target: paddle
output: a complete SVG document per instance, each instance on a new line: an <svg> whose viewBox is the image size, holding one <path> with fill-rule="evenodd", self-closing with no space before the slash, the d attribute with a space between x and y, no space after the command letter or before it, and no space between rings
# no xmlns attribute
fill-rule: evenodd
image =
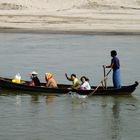
<svg viewBox="0 0 140 140"><path fill-rule="evenodd" d="M113 69L111 68L105 76L103 80L101 80L99 84L97 86L93 91L94 92L91 92L88 96L88 97L93 95L98 89L100 86L100 84L104 82L107 78L107 77L111 71Z"/></svg>

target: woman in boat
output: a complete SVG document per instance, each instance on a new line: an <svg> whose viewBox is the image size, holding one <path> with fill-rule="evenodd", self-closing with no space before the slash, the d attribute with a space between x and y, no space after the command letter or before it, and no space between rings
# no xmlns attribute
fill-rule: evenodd
<svg viewBox="0 0 140 140"><path fill-rule="evenodd" d="M89 79L87 77L83 76L80 78L80 79L82 83L81 82L80 89L83 90L90 90L91 88L90 84L89 83Z"/></svg>
<svg viewBox="0 0 140 140"><path fill-rule="evenodd" d="M113 75L112 80L113 78L113 84L115 88L121 88L121 84L120 71L120 62L117 56L117 52L114 50L112 50L111 53L111 58L112 56L111 63L111 64L107 66L104 67L108 68L112 68L113 70Z"/></svg>
<svg viewBox="0 0 140 140"><path fill-rule="evenodd" d="M46 82L46 87L51 88L57 88L57 83L55 79L54 79L52 74L50 73L46 73L45 75L45 79L47 83Z"/></svg>
<svg viewBox="0 0 140 140"><path fill-rule="evenodd" d="M28 84L31 86L41 86L40 81L37 75L38 75L38 73L34 71L30 73L31 82Z"/></svg>
<svg viewBox="0 0 140 140"><path fill-rule="evenodd" d="M80 84L78 79L75 74L71 74L71 76L69 78L66 72L65 74L66 78L70 81L72 81L72 88L77 89L79 88Z"/></svg>

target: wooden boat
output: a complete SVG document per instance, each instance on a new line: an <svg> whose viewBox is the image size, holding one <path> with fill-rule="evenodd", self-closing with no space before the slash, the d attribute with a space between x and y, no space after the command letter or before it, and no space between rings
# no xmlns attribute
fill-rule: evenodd
<svg viewBox="0 0 140 140"><path fill-rule="evenodd" d="M71 88L71 85L62 84L58 84L58 88L49 88L45 87L45 83L41 83L41 86L29 86L29 81L21 81L21 83L20 84L14 83L13 84L12 79L8 78L6 78L0 77L0 87L3 89L13 90L26 91L32 92L45 93L47 95L54 95L68 94L70 92L75 92L81 95L128 95L132 93L135 90L139 83L136 81L134 84L126 86L122 86L120 89L116 89L112 87L107 87L107 89L106 89L103 87L99 87L97 91L94 93L93 93L96 88L96 86L92 86L92 89L90 90L76 90Z"/></svg>
<svg viewBox="0 0 140 140"><path fill-rule="evenodd" d="M25 81L21 80L21 83L13 83L12 80L13 79L0 77L0 87L3 89L13 90L24 91L32 92L45 93L48 95L52 95L53 93L53 95L58 94L66 94L70 91L69 89L62 86L61 86L57 88L49 88L45 87L45 83L41 83L41 86L31 86L29 85L29 81Z"/></svg>
<svg viewBox="0 0 140 140"><path fill-rule="evenodd" d="M131 85L125 86L120 87L122 88L117 89L113 87L109 86L109 88L108 86L106 90L104 87L100 86L102 87L99 87L94 93L94 89L96 89L96 87L92 87L92 90L76 90L77 93L81 95L89 95L89 96L93 95L91 96L96 95L128 95L132 94L133 90L134 92L139 83L136 81L135 82L135 83Z"/></svg>

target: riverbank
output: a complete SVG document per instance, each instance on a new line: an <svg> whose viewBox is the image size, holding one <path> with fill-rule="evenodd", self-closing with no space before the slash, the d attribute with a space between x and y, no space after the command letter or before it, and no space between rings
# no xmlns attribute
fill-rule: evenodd
<svg viewBox="0 0 140 140"><path fill-rule="evenodd" d="M44 6L43 8L38 8L33 5L33 7L28 7L29 4L24 5L20 4L12 6L7 4L5 9L2 9L5 7L0 8L0 32L29 32L38 33L36 32L43 33L58 33L91 34L140 34L140 9L139 5L135 6L136 5L129 6L131 5L122 5L124 4L116 5L101 5L93 3L88 5L87 4L77 7L73 7L75 6L68 7L68 0L67 3L66 10L65 8L60 6L53 9L52 5L48 3L47 7ZM40 5L42 4L40 1Z"/></svg>

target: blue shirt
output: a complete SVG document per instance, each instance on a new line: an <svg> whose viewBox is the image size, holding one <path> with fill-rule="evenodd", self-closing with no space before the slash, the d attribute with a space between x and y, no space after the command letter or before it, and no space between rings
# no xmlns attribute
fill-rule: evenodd
<svg viewBox="0 0 140 140"><path fill-rule="evenodd" d="M113 63L113 71L114 71L120 68L120 64L119 59L115 56L114 56L111 61L111 66Z"/></svg>

